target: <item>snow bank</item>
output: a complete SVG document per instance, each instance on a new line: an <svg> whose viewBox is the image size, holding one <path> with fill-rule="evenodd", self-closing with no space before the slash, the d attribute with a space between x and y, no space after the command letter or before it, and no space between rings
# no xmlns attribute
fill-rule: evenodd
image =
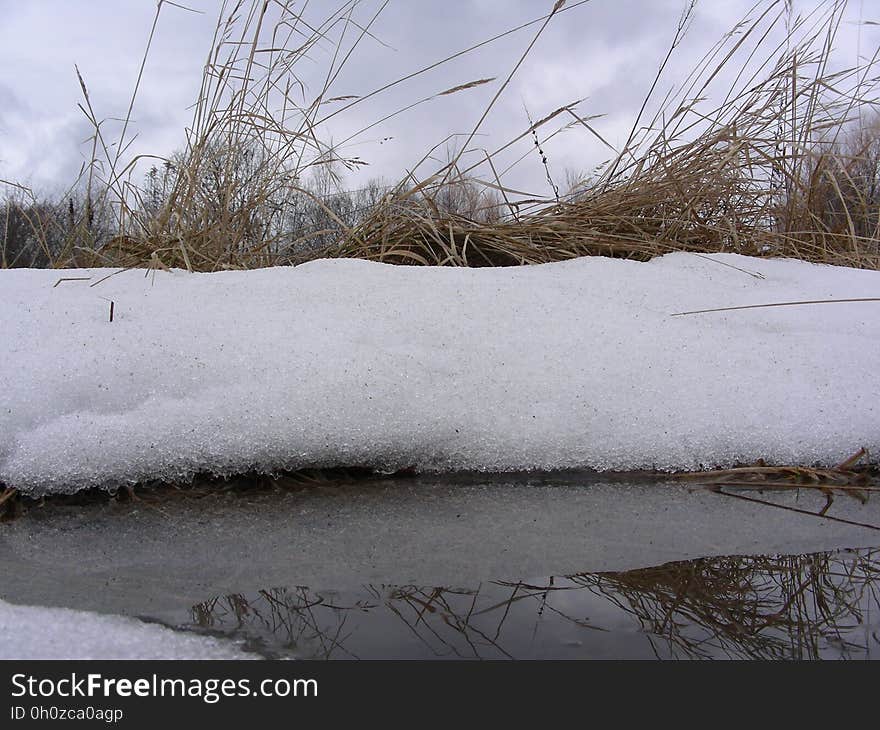
<svg viewBox="0 0 880 730"><path fill-rule="evenodd" d="M232 642L178 632L157 625L144 623L131 618L64 609L12 605L0 600L0 660L19 659L244 659L256 657L238 650Z"/></svg>
<svg viewBox="0 0 880 730"><path fill-rule="evenodd" d="M596 257L540 266L494 269L397 267L355 260L323 260L292 268L206 274L128 271L106 278L110 270L0 270L0 482L36 495L153 479L181 480L204 470L220 474L339 465L430 470L610 469L690 469L756 461L832 464L863 446L880 455L880 304L869 302L754 309L673 317L681 311L786 301L880 296L880 273L780 260L678 253L642 263ZM88 281L61 281L60 277L89 277Z"/></svg>

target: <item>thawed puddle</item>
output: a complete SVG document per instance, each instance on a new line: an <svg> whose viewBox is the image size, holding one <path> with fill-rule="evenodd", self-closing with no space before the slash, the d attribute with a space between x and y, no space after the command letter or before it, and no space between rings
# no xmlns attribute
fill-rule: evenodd
<svg viewBox="0 0 880 730"><path fill-rule="evenodd" d="M54 606L137 617L186 631L227 637L266 657L335 659L372 658L877 658L880 653L880 500L836 496L831 505L817 489L720 494L682 483L580 475L507 476L503 477L420 478L286 489L234 491L166 501L44 506L0 526L0 599L16 604Z"/></svg>
<svg viewBox="0 0 880 730"><path fill-rule="evenodd" d="M716 658L751 659L880 658L880 549L779 557L730 557L708 558L622 572L587 573L529 581L499 581L447 587L368 585L356 591L313 591L305 587L278 588L214 598L193 607L190 627L247 641L245 646L267 657L311 659L591 659Z"/></svg>

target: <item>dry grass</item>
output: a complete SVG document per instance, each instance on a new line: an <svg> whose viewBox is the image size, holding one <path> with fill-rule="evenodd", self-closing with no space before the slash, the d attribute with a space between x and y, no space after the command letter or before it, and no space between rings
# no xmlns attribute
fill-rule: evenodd
<svg viewBox="0 0 880 730"><path fill-rule="evenodd" d="M601 255L645 260L671 251L732 252L755 256L781 256L860 267L879 268L876 202L850 171L872 161L874 134L846 147L841 142L852 122L876 100L875 56L862 67L828 73L832 48L844 5L826 2L812 17L792 19L787 3L759 3L760 16L740 24L710 52L674 98L664 99L651 120L637 119L625 148L587 186L559 202L541 201L509 202L510 192L498 178L482 180L510 204L504 220L481 223L460 215L446 214L432 202L450 180L474 182L480 172L496 171L491 156L478 168L443 170L423 182L406 181L356 229L345 233L337 246L322 253L327 255L354 256L395 263L478 266L541 263L588 255ZM707 109L701 99L709 94L713 83L742 54L750 59L718 106ZM565 127L580 126L593 135L596 131L568 105L526 129L521 138L560 117ZM772 31L788 23L785 47L774 46L769 40ZM687 12L678 27L682 35L689 19Z"/></svg>
<svg viewBox="0 0 880 730"><path fill-rule="evenodd" d="M534 35L503 81L483 77L461 82L386 115L381 122L428 101L496 82L497 90L462 147L445 165L421 180L410 174L355 220L344 219L303 181L317 170L332 179L335 169L357 167L365 161L343 157L321 136L326 121L411 79L524 27L510 30L360 96L334 96L334 83L363 40L374 38L385 3L360 23L353 19L359 0L347 1L320 23L308 22L289 2L226 1L223 5L183 153L165 165L174 172L159 202L130 180L139 159L123 160L130 141L128 117L118 140L108 140L82 80L83 110L94 126L92 163L84 168L85 199L62 242L50 245L45 221L31 216L35 235L56 266L92 265L174 267L203 271L296 263L316 257L356 257L401 264L473 266L532 264L595 254L643 260L672 251L733 252L756 256L781 256L866 268L880 268L878 201L867 186L874 183L880 130L861 123L877 104L876 54L856 68L834 70L832 50L846 3L826 0L810 15L799 17L785 0L762 0L664 97L657 100L668 61L682 45L692 18L693 5L683 12L671 45L622 149L614 150L573 102L556 110L466 168L462 162L469 146L547 25L582 3L558 2L530 25ZM501 158L521 144L577 128L590 143L612 149L612 156L597 175L560 198L530 199L505 186ZM322 87L308 96L297 69L318 47L331 49ZM321 224L297 228L291 224L290 207L305 202L321 213ZM116 215L113 233L98 241L92 229L95 211L109 209Z"/></svg>
<svg viewBox="0 0 880 730"><path fill-rule="evenodd" d="M767 466L761 460L757 464L728 469L678 473L671 477L702 485L723 496L841 523L880 531L880 526L828 514L838 494L853 498L866 505L872 493L880 492L880 481L877 467L869 464L867 450L862 448L840 464L832 468L823 468L799 466ZM800 490L817 491L825 496L825 504L821 509L814 511L748 495L743 492L783 492Z"/></svg>
<svg viewBox="0 0 880 730"><path fill-rule="evenodd" d="M840 464L832 468L822 468L798 466L766 466L762 461L754 465L721 470L686 472L675 475L676 478L718 486L733 486L760 489L787 489L814 488L829 494L836 490L867 500L867 492L880 490L875 484L877 467L866 465L869 456L867 450L862 448Z"/></svg>

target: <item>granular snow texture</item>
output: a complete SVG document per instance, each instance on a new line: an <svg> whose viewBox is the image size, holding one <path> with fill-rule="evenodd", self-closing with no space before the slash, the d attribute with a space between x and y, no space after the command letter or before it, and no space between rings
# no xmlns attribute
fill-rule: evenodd
<svg viewBox="0 0 880 730"><path fill-rule="evenodd" d="M677 252L645 263L594 257L538 266L486 269L399 267L355 260L322 260L296 267L206 274L127 271L105 278L112 270L4 270L0 279L0 482L34 495L160 480L181 481L203 472L222 474L328 466L498 471L587 468L599 470L690 469L753 463L835 464L862 446L880 455L880 302L791 306L672 316L683 311L781 302L880 296L880 272L723 254L703 256Z"/></svg>

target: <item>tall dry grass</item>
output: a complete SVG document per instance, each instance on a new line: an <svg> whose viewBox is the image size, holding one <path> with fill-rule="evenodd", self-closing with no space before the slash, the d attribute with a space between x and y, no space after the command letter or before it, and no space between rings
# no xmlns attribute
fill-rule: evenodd
<svg viewBox="0 0 880 730"><path fill-rule="evenodd" d="M444 215L430 201L450 180L446 172L415 184L401 184L392 199L339 242L329 255L356 256L393 262L467 265L539 263L586 255L603 255L644 259L672 251L733 252L757 256L773 255L868 268L880 266L876 212L878 208L877 126L870 127L853 143L847 135L876 105L876 54L860 66L831 72L832 50L846 4L825 2L811 16L795 17L788 2L761 3L705 56L675 94L662 99L648 119L649 95L623 149L616 152L599 176L564 200L510 203L506 219L485 224L460 215ZM565 127L579 126L602 143L607 144L574 107L563 107L523 132L522 137L559 118ZM691 5L682 16L670 53L680 45L694 9ZM721 102L707 108L706 99L719 97L712 84L732 77L735 81L721 93ZM497 178L483 181L508 197L503 184ZM474 169L456 170L454 181L476 173ZM783 44L770 41L783 25L785 29ZM484 166L494 171L490 158Z"/></svg>
<svg viewBox="0 0 880 730"><path fill-rule="evenodd" d="M880 268L878 241L878 128L869 121L877 102L876 53L850 69L835 66L834 47L847 4L842 0L822 0L810 14L798 15L790 0L762 0L663 96L669 60L680 51L695 13L693 2L682 12L667 54L621 149L614 149L573 102L554 111L470 164L471 143L548 25L583 2L549 2L543 16L356 97L335 95L334 81L381 24L387 1L359 22L354 19L360 0L347 0L318 23L306 19L291 2L224 1L183 151L171 162L173 172L159 201L132 179L144 157L124 158L131 141L129 120L137 98L139 77L119 139L108 139L82 79L83 111L93 124L92 159L79 179L83 208L60 241L51 241L39 216L30 222L39 247L54 265L165 266L204 271L295 263L315 257L357 257L403 264L480 266L540 263L592 254L644 260L670 251L733 252L758 256L783 256L867 268ZM382 122L429 100L493 83L496 91L456 155L424 178L410 174L347 215L306 181L317 172L332 183L336 170L357 167L364 161L343 156L323 135L327 121L415 77L526 27L531 40L503 79L476 78L416 101L384 117ZM574 129L610 151L610 159L594 177L567 194L542 199L526 198L506 185L502 158L524 140L539 142ZM321 88L307 92L298 68L319 47L328 60ZM97 234L89 224L96 210L113 212L112 232ZM164 3L159 2L141 68L143 72ZM304 206L320 213L309 226L293 213Z"/></svg>

